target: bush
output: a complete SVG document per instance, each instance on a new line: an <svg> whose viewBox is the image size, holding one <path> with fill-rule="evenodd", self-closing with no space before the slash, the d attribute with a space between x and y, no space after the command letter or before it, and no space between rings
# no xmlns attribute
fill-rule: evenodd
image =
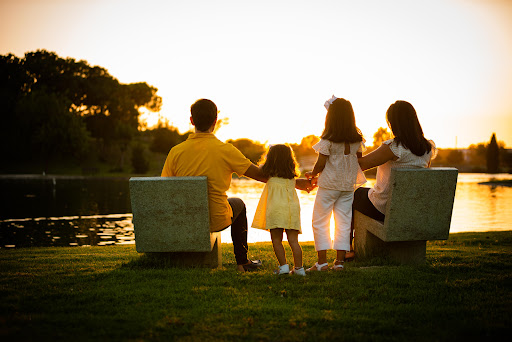
<svg viewBox="0 0 512 342"><path fill-rule="evenodd" d="M142 145L138 144L132 148L132 157L131 159L134 172L138 174L144 174L148 172L149 170L149 162L146 156L144 147Z"/></svg>

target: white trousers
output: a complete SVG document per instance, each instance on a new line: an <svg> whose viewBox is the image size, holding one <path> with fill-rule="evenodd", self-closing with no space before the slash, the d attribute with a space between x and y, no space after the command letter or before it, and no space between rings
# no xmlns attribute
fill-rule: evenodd
<svg viewBox="0 0 512 342"><path fill-rule="evenodd" d="M313 229L316 251L331 249L350 251L350 238L352 211L352 206L354 195L354 191L341 191L322 188L318 188L317 194L315 200L312 218ZM332 212L334 212L335 227L334 242L331 241L330 232L330 220Z"/></svg>

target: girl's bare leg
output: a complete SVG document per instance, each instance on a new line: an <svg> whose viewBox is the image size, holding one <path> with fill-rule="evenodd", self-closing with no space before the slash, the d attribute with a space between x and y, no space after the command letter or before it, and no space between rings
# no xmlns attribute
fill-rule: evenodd
<svg viewBox="0 0 512 342"><path fill-rule="evenodd" d="M336 261L340 261L340 265L345 259L346 250L345 252L345 250L337 250L337 254Z"/></svg>
<svg viewBox="0 0 512 342"><path fill-rule="evenodd" d="M299 231L295 230L286 230L287 238L289 244L292 251L293 256L294 260L294 267L297 268L301 268L303 265L302 254L302 250L300 245L298 241L298 237Z"/></svg>
<svg viewBox="0 0 512 342"><path fill-rule="evenodd" d="M321 251L317 251L318 259L318 264L323 264L327 263L327 250L319 250Z"/></svg>
<svg viewBox="0 0 512 342"><path fill-rule="evenodd" d="M276 256L278 260L280 266L287 264L286 259L286 257L284 247L282 243L283 235L283 230L285 230L280 228L276 228L270 230L273 247Z"/></svg>

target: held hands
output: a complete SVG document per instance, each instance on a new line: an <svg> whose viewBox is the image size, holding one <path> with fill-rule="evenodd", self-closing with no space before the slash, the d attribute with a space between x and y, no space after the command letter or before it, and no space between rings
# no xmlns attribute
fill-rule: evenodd
<svg viewBox="0 0 512 342"><path fill-rule="evenodd" d="M317 187L318 178L316 174L314 177L311 171L310 172L306 172L305 175L306 179L310 180L312 187L313 190L316 186Z"/></svg>
<svg viewBox="0 0 512 342"><path fill-rule="evenodd" d="M308 193L316 187L316 185L312 185L311 181L307 179L303 178L297 178L295 187L300 190L307 191Z"/></svg>

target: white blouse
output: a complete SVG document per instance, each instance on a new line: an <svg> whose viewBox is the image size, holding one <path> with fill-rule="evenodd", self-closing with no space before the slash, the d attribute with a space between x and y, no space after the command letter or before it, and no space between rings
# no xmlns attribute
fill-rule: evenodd
<svg viewBox="0 0 512 342"><path fill-rule="evenodd" d="M381 213L385 214L386 207L389 197L391 189L390 178L392 168L427 168L431 160L437 155L437 151L433 142L429 141L432 145L432 150L422 156L418 156L413 153L402 145L395 142L393 138L382 143L388 145L393 153L398 159L394 161L391 160L377 167L376 182L374 187L369 190L368 195L369 199L372 203Z"/></svg>
<svg viewBox="0 0 512 342"><path fill-rule="evenodd" d="M357 152L362 152L366 149L363 141L350 144L350 153L345 156L345 142L336 143L322 139L312 147L318 153L328 156L325 167L320 174L318 181L318 186L323 188L341 191L353 191L362 184L366 183L366 179L359 165L357 157Z"/></svg>

